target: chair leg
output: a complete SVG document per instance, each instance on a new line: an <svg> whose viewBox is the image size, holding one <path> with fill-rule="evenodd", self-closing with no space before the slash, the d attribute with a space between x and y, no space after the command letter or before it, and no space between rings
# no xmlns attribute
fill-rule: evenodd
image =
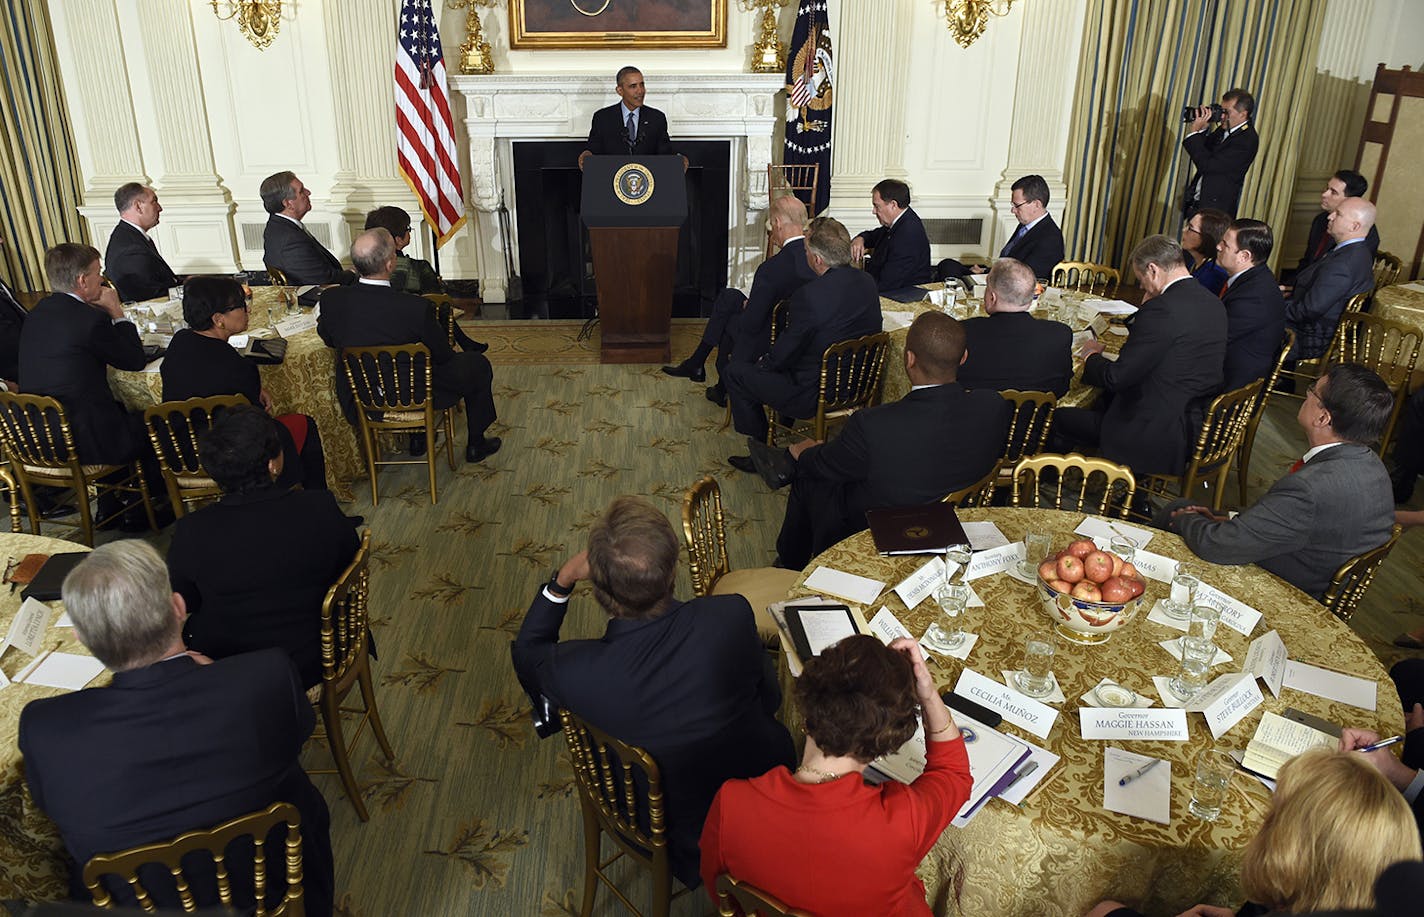
<svg viewBox="0 0 1424 917"><path fill-rule="evenodd" d="M369 481L372 497L373 507L378 505L377 474L376 464L379 458L377 439L372 433L368 425L362 420L360 424L360 430L365 451Z"/></svg>
<svg viewBox="0 0 1424 917"><path fill-rule="evenodd" d="M140 495L151 532L157 532L159 529L151 497L141 463L135 461L131 466L137 478Z"/></svg>
<svg viewBox="0 0 1424 917"><path fill-rule="evenodd" d="M1248 494L1248 475L1253 444L1257 426L1253 425L1249 426L1238 449L1236 460L1238 475L1238 486L1241 508L1247 506ZM1264 403L1260 409L1264 411Z"/></svg>
<svg viewBox="0 0 1424 917"><path fill-rule="evenodd" d="M446 440L447 461L452 472L457 470L454 447L454 439L453 408L445 413L444 418L444 425ZM456 408L463 404L463 402L456 402Z"/></svg>
<svg viewBox="0 0 1424 917"><path fill-rule="evenodd" d="M665 852L661 864L655 863L653 873L653 887L651 907L650 912L653 917L669 917L671 905L671 893L672 879Z"/></svg>
<svg viewBox="0 0 1424 917"><path fill-rule="evenodd" d="M369 817L352 770L340 720L339 699L331 692L324 690L321 699L321 710L329 748L340 778L347 794L359 818L364 823Z"/></svg>
<svg viewBox="0 0 1424 917"><path fill-rule="evenodd" d="M436 467L435 428L433 423L427 422L425 430L428 445L425 455L428 473L431 504L435 506L437 502L436 477Z"/></svg>
<svg viewBox="0 0 1424 917"><path fill-rule="evenodd" d="M86 480L82 479L75 485L76 500L81 519L81 528L87 545L92 548L94 544L94 522L89 502L89 486ZM95 486L95 500L98 502L99 488ZM34 513L34 504L31 502L31 512Z"/></svg>
<svg viewBox="0 0 1424 917"><path fill-rule="evenodd" d="M585 856L585 863L583 897L580 910L581 917L591 917L595 901L599 880L597 875L600 850L601 834L597 815L590 804L583 796L584 791L580 789L580 802L582 813Z"/></svg>
<svg viewBox="0 0 1424 917"><path fill-rule="evenodd" d="M383 724L378 711L370 668L369 655L364 654L364 658L358 680L364 704L372 730L378 744L388 761L394 759L394 753L384 730Z"/></svg>

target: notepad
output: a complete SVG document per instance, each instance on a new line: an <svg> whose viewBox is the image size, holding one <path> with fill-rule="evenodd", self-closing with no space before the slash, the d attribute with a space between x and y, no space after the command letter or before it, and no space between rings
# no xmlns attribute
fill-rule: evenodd
<svg viewBox="0 0 1424 917"><path fill-rule="evenodd" d="M830 594L863 605L871 604L885 588L885 583L868 578L822 566L818 566L806 579L803 584L806 589Z"/></svg>
<svg viewBox="0 0 1424 917"><path fill-rule="evenodd" d="M83 688L104 671L104 665L93 657L67 653L52 652L42 659L24 677L24 684L75 691Z"/></svg>
<svg viewBox="0 0 1424 917"><path fill-rule="evenodd" d="M1310 724L1293 720L1268 711L1263 715L1255 733L1248 742L1242 764L1244 768L1274 780L1286 762L1313 747L1337 747L1339 740L1338 733L1333 735Z"/></svg>
<svg viewBox="0 0 1424 917"><path fill-rule="evenodd" d="M1164 824L1170 824L1171 762L1164 760L1123 786L1119 782L1157 759L1109 746L1104 749L1104 806L1107 810Z"/></svg>

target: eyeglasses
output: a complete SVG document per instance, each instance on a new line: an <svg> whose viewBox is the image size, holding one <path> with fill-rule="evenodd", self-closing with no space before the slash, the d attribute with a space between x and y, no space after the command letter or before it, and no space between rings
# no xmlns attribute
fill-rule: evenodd
<svg viewBox="0 0 1424 917"><path fill-rule="evenodd" d="M1011 210L1016 212L1019 209L1031 203L1028 199L1020 202L1015 203L1011 201Z"/></svg>

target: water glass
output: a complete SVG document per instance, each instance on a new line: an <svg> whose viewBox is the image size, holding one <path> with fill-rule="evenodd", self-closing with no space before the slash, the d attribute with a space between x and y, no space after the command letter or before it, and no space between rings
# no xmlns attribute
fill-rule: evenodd
<svg viewBox="0 0 1424 917"><path fill-rule="evenodd" d="M1053 691L1052 665L1055 649L1055 631L1051 628L1043 628L1031 632L1025 636L1023 641L1024 663L1023 669L1014 675L1015 686L1025 695L1036 698L1046 696Z"/></svg>
<svg viewBox="0 0 1424 917"><path fill-rule="evenodd" d="M1128 537L1118 535L1111 538L1109 548L1111 552L1119 557L1126 563L1130 563L1134 560L1137 543Z"/></svg>
<svg viewBox="0 0 1424 917"><path fill-rule="evenodd" d="M1219 609L1205 604L1195 604L1192 608L1188 623L1187 637L1208 642L1212 642L1220 621L1221 613Z"/></svg>
<svg viewBox="0 0 1424 917"><path fill-rule="evenodd" d="M1190 612L1195 603L1195 597L1200 581L1185 565L1179 563L1171 584L1169 596L1163 601L1163 611L1168 617L1179 621L1188 619Z"/></svg>
<svg viewBox="0 0 1424 917"><path fill-rule="evenodd" d="M1187 700L1199 693L1205 686L1212 661L1217 653L1216 645L1208 640L1185 636L1180 639L1181 662L1178 673L1169 680L1168 687L1180 699Z"/></svg>
<svg viewBox="0 0 1424 917"><path fill-rule="evenodd" d="M284 286L280 288L282 300L285 306L285 310L288 315L295 315L300 313L299 306L295 288L288 286Z"/></svg>
<svg viewBox="0 0 1424 917"><path fill-rule="evenodd" d="M1194 774L1189 810L1194 816L1207 821L1214 821L1219 817L1232 774L1236 769L1236 763L1229 753L1213 748L1203 751L1198 758Z"/></svg>
<svg viewBox="0 0 1424 917"><path fill-rule="evenodd" d="M950 545L945 550L943 559L944 563L944 583L948 584L953 576L958 575L962 579L972 556L972 548L968 545Z"/></svg>
<svg viewBox="0 0 1424 917"><path fill-rule="evenodd" d="M935 599L940 609L925 635L924 642L933 649L945 654L958 648L965 642L964 614L969 598L969 587L961 582L941 586L935 593Z"/></svg>
<svg viewBox="0 0 1424 917"><path fill-rule="evenodd" d="M1032 579L1036 576L1038 566L1050 552L1051 544L1051 535L1044 532L1030 531L1024 537L1024 555L1019 564L1019 571L1025 578Z"/></svg>

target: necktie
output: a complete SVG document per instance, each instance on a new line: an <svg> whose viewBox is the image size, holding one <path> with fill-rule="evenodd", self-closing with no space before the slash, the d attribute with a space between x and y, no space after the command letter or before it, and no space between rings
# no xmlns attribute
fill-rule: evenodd
<svg viewBox="0 0 1424 917"><path fill-rule="evenodd" d="M1011 238L1004 248L1004 253L1014 248L1021 239L1026 233L1029 228L1025 225L1021 224Z"/></svg>
<svg viewBox="0 0 1424 917"><path fill-rule="evenodd" d="M1328 247L1331 243L1331 238L1328 232L1323 233L1315 248L1312 260L1316 260L1323 256Z"/></svg>
<svg viewBox="0 0 1424 917"><path fill-rule="evenodd" d="M1288 474L1294 474L1303 467L1305 463L1303 459L1297 459L1290 467Z"/></svg>
<svg viewBox="0 0 1424 917"><path fill-rule="evenodd" d="M633 113L629 113L627 120L626 127L629 151L631 153L635 144L636 136L635 117Z"/></svg>

